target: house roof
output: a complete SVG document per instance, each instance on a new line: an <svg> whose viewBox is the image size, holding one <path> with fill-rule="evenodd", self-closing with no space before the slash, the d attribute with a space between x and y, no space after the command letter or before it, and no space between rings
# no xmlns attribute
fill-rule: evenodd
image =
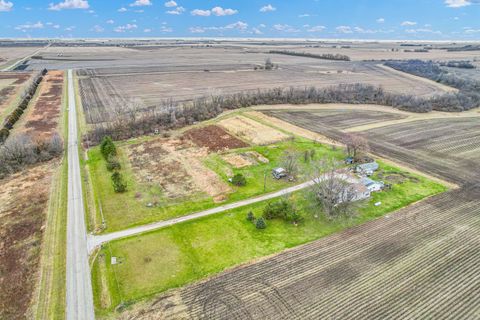
<svg viewBox="0 0 480 320"><path fill-rule="evenodd" d="M357 167L363 170L367 170L373 171L378 169L379 167L378 163L374 162L370 162L372 163L367 163L358 165Z"/></svg>

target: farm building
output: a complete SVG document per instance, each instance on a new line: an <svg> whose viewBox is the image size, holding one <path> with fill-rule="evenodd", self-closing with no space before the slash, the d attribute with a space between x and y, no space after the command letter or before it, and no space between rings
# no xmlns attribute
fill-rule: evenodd
<svg viewBox="0 0 480 320"><path fill-rule="evenodd" d="M363 185L371 192L381 191L385 186L383 182L376 181L371 179L367 177L364 177L360 180L362 185Z"/></svg>
<svg viewBox="0 0 480 320"><path fill-rule="evenodd" d="M371 192L367 187L360 183L355 183L357 184L352 184L350 190L354 193L351 197L352 201L358 201L367 199L371 196Z"/></svg>
<svg viewBox="0 0 480 320"><path fill-rule="evenodd" d="M356 173L363 174L368 176L372 175L379 167L379 165L376 161L368 163L357 165L355 169Z"/></svg>

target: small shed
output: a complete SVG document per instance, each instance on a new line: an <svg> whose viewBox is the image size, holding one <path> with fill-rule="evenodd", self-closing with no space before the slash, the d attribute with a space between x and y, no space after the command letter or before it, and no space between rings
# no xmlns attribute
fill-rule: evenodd
<svg viewBox="0 0 480 320"><path fill-rule="evenodd" d="M369 176L379 169L379 164L376 162L371 162L369 163L361 164L357 165L355 170L356 170L357 173L362 174Z"/></svg>
<svg viewBox="0 0 480 320"><path fill-rule="evenodd" d="M362 177L364 178L361 178L361 182L370 192L374 192L381 191L385 186L383 182L376 181L366 177Z"/></svg>
<svg viewBox="0 0 480 320"><path fill-rule="evenodd" d="M272 174L275 179L280 179L287 176L287 172L284 168L278 167L280 168L275 168L272 170Z"/></svg>

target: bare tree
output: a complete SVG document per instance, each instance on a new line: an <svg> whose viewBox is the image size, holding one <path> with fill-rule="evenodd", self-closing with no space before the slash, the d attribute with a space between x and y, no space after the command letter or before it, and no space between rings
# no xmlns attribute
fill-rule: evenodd
<svg viewBox="0 0 480 320"><path fill-rule="evenodd" d="M311 196L314 206L322 209L324 215L329 219L333 219L343 217L353 217L357 212L358 207L357 198L357 194L355 190L355 186L349 181L345 174L340 172L341 167L341 163L334 159L322 159L313 164L312 176L313 184L310 189Z"/></svg>
<svg viewBox="0 0 480 320"><path fill-rule="evenodd" d="M349 157L353 157L354 161L358 161L359 157L363 154L369 151L369 147L368 142L363 136L359 135L356 133L345 133L342 138L342 142L346 147L346 151Z"/></svg>
<svg viewBox="0 0 480 320"><path fill-rule="evenodd" d="M294 178L297 176L299 168L299 155L294 151L290 150L286 150L283 154L280 161L281 165L287 172L290 177Z"/></svg>

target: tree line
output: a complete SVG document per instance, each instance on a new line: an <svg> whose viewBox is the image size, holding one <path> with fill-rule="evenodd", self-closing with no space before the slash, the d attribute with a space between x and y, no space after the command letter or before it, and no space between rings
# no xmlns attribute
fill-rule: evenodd
<svg viewBox="0 0 480 320"><path fill-rule="evenodd" d="M459 90L457 93L450 93L430 98L431 106L433 110L444 111L464 111L480 107L480 82L472 79L461 78L453 74L442 68L440 64L432 61L412 60L401 61L394 60L385 62L385 65L394 69L432 80L445 85L450 86Z"/></svg>
<svg viewBox="0 0 480 320"><path fill-rule="evenodd" d="M21 171L27 166L42 162L48 161L62 154L64 149L64 142L56 132L50 139L44 140L35 140L26 134L16 134L5 141L0 147L0 179L2 179L13 173Z"/></svg>
<svg viewBox="0 0 480 320"><path fill-rule="evenodd" d="M48 71L45 69L35 74L29 81L21 95L20 101L18 105L6 118L0 130L0 143L4 143L10 134L10 130L12 130L14 125L20 118L28 106L44 76Z"/></svg>
<svg viewBox="0 0 480 320"><path fill-rule="evenodd" d="M345 61L350 61L350 57L346 55L338 54L331 54L327 53L325 54L317 54L305 52L299 52L284 50L270 50L269 53L272 54L280 54L294 56L308 57L311 58L328 60Z"/></svg>
<svg viewBox="0 0 480 320"><path fill-rule="evenodd" d="M384 105L407 111L421 113L434 110L451 111L462 111L478 106L480 99L475 96L469 96L453 93L430 97L417 97L413 95L389 93L381 87L363 84L342 84L336 86L321 88L310 87L300 88L278 88L198 98L186 103L178 103L172 100L166 101L157 106L143 109L124 107L124 112L117 112L110 122L93 124L93 128L84 138L90 144L96 145L106 136L110 136L114 140L122 140L144 135L159 133L165 130L182 127L213 118L224 111L259 105L329 103L368 104Z"/></svg>

